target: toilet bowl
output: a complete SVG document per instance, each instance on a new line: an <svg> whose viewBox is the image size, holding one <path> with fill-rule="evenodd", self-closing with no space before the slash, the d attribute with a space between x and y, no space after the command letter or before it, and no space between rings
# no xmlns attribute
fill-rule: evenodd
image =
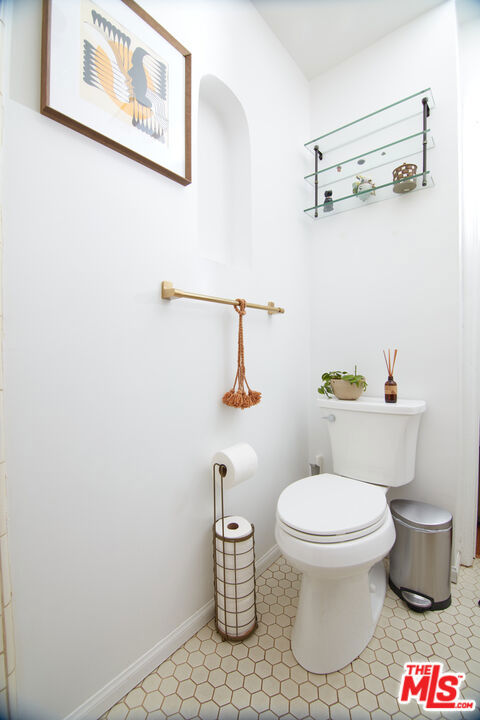
<svg viewBox="0 0 480 720"><path fill-rule="evenodd" d="M297 480L283 490L277 504L275 535L278 546L289 563L302 573L298 607L291 639L292 651L299 664L311 672L322 674L336 671L347 665L361 653L372 637L382 609L386 590L386 574L383 562L395 540L395 530L386 498L387 488L405 484L413 480L418 426L426 404L422 401L402 401L392 408L376 398L362 398L356 401L321 400L317 404L328 412L324 417L328 422L332 449L334 473L326 473Z"/></svg>
<svg viewBox="0 0 480 720"><path fill-rule="evenodd" d="M395 531L383 490L351 479L328 474L300 479L285 489L280 497L277 508L276 541L287 561L303 573L297 616L291 637L292 651L300 665L313 673L326 673L335 671L351 662L365 647L372 636L382 608L386 589L385 569L382 562L394 543Z"/></svg>

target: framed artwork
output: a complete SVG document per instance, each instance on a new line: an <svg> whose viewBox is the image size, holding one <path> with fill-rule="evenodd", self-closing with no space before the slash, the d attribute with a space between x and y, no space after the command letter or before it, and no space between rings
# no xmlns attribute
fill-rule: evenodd
<svg viewBox="0 0 480 720"><path fill-rule="evenodd" d="M107 146L184 185L191 183L191 54L171 35L133 0L44 0L43 15L41 113Z"/></svg>

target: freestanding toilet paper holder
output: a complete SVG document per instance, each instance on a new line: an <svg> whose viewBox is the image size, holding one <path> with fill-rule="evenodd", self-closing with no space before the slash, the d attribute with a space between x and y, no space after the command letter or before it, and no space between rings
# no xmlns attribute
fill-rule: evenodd
<svg viewBox="0 0 480 720"><path fill-rule="evenodd" d="M255 573L255 551L254 528L252 523L250 533L239 538L225 537L226 530L235 530L239 524L229 521L229 516L225 517L224 502L224 479L228 473L225 464L213 463L213 488L214 510L213 537L214 590L215 596L215 622L217 631L224 640L239 641L246 639L257 627ZM221 516L217 519L217 468L220 481ZM220 519L222 524L217 528Z"/></svg>

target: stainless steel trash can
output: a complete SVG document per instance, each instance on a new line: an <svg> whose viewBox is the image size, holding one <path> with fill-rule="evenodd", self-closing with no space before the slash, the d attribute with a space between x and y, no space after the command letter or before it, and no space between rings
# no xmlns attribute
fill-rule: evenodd
<svg viewBox="0 0 480 720"><path fill-rule="evenodd" d="M443 609L451 605L450 577L452 534L452 516L450 512L426 503L408 500L395 499L391 501L390 507L396 531L396 540L390 554L389 584L393 591L406 602L409 607L418 612Z"/></svg>

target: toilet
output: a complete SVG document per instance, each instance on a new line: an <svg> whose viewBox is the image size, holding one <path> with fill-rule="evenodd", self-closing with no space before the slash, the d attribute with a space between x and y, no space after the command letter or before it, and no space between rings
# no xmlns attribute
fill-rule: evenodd
<svg viewBox="0 0 480 720"><path fill-rule="evenodd" d="M336 671L347 665L361 653L371 639L383 606L386 588L386 574L383 561L395 541L395 530L386 497L387 489L409 483L414 478L417 438L421 415L427 409L424 401L400 400L395 404L386 404L383 398L363 398L353 401L322 398L317 401L319 412L328 425L334 472L303 478L284 488L278 500L275 533L277 543L287 561L302 574L298 608L291 638L292 651L299 664L309 671L322 674Z"/></svg>

